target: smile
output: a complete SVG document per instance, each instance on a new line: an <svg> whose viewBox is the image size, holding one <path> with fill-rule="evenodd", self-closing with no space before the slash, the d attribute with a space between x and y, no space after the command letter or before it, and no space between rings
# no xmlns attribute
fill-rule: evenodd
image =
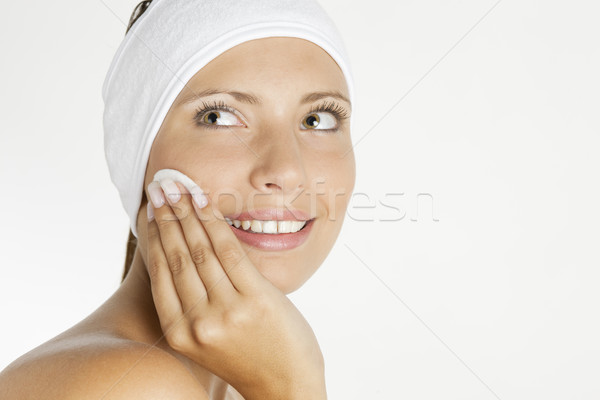
<svg viewBox="0 0 600 400"><path fill-rule="evenodd" d="M285 220L281 221L269 220L233 220L226 218L227 221L234 233L239 240L259 249L269 251L278 251L296 248L305 242L309 235L315 218L305 221L293 221Z"/></svg>
<svg viewBox="0 0 600 400"><path fill-rule="evenodd" d="M228 224L245 231L250 231L256 233L274 234L283 233L294 233L299 231L306 225L307 221L284 221L269 220L265 221L259 220L247 220L241 221L236 219L232 220L226 217Z"/></svg>

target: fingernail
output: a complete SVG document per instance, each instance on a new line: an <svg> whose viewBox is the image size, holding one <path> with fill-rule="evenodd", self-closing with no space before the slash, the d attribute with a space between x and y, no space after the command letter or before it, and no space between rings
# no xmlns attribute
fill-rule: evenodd
<svg viewBox="0 0 600 400"><path fill-rule="evenodd" d="M153 207L151 203L148 203L147 206L147 216L148 222L151 222L154 218L154 216Z"/></svg>
<svg viewBox="0 0 600 400"><path fill-rule="evenodd" d="M208 204L208 200L199 186L196 185L190 188L190 192L194 201L198 207L198 208L202 208L206 206Z"/></svg>
<svg viewBox="0 0 600 400"><path fill-rule="evenodd" d="M173 204L178 202L181 197L181 193L179 189L173 180L169 179L164 179L160 181L161 188L162 187L169 202Z"/></svg>
<svg viewBox="0 0 600 400"><path fill-rule="evenodd" d="M160 208L161 206L165 204L165 199L163 195L162 189L158 181L152 181L148 186L148 193L152 202L154 207L156 208Z"/></svg>

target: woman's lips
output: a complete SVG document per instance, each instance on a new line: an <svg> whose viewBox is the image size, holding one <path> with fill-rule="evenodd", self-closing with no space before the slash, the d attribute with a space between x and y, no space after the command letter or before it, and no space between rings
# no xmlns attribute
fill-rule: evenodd
<svg viewBox="0 0 600 400"><path fill-rule="evenodd" d="M276 234L264 233L258 233L237 228L231 225L230 226L237 238L251 246L255 247L262 250L273 251L278 251L292 249L299 246L305 242L309 235L314 221L314 218L307 222L303 228L297 232L291 233L280 233Z"/></svg>

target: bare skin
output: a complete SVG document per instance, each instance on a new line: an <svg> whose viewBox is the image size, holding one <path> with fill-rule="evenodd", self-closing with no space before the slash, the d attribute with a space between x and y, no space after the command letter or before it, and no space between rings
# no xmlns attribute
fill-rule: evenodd
<svg viewBox="0 0 600 400"><path fill-rule="evenodd" d="M330 97L299 104L306 93L326 91L336 92L349 97L343 74L331 57L317 45L298 38L266 38L243 43L225 52L205 66L190 80L174 102L153 143L145 175L144 196L138 215L138 245L130 272L118 290L92 314L78 324L19 358L0 374L0 398L97 399L143 398L204 399L243 399L229 382L199 363L191 353L174 350L163 334L164 316L156 311L166 297L153 297L152 284L148 270L148 255L153 245L148 242L148 231L168 208L168 204L155 211L156 220L149 224L146 215L147 201L146 190L156 171L165 168L177 169L189 176L209 195L211 204L224 215L257 207L278 207L285 203L307 212L315 219L311 234L305 243L297 248L283 251L263 251L242 242L237 242L247 254L247 268L253 268L284 295L295 291L317 270L331 249L339 233L354 184L355 162L351 147L349 119L337 121L338 131L328 132L301 128L312 106L334 102L350 114L350 103ZM208 128L194 120L201 102L185 103L186 98L207 89L223 89L255 94L262 99L262 104L247 104L226 94L214 94L202 99L207 103L223 101L236 112L220 111L228 127ZM330 112L318 111L325 130L335 118ZM235 198L222 193L237 193Z"/></svg>

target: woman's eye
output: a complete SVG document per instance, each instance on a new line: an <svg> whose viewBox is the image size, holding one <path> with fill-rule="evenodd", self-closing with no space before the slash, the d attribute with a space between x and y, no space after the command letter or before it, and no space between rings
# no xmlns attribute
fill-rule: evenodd
<svg viewBox="0 0 600 400"><path fill-rule="evenodd" d="M327 112L313 112L306 117L301 124L308 129L325 130L332 130L336 129L336 120L334 116Z"/></svg>
<svg viewBox="0 0 600 400"><path fill-rule="evenodd" d="M232 113L227 111L219 110L211 110L201 115L199 119L201 123L208 125L217 126L224 125L228 126L235 125L240 125L236 116Z"/></svg>

